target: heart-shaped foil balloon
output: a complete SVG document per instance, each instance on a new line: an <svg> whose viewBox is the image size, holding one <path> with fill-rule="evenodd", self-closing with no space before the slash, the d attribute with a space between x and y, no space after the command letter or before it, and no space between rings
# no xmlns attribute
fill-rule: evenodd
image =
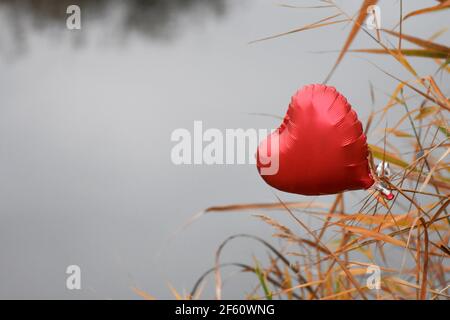
<svg viewBox="0 0 450 320"><path fill-rule="evenodd" d="M367 189L373 185L374 181L370 173L368 161L368 147L361 123L345 97L330 86L316 84L306 86L301 89L293 96L286 115L280 127L259 144L257 155L257 164L258 170L265 181L274 188L287 192L306 195L321 195L338 193L348 190Z"/></svg>

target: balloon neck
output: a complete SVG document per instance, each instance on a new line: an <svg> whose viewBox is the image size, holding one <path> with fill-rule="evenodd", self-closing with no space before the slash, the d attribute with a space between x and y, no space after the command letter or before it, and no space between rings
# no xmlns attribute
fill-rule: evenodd
<svg viewBox="0 0 450 320"><path fill-rule="evenodd" d="M375 190L376 190L382 194L385 199L389 200L393 200L394 196L394 194L385 186L383 182L377 182L374 186Z"/></svg>

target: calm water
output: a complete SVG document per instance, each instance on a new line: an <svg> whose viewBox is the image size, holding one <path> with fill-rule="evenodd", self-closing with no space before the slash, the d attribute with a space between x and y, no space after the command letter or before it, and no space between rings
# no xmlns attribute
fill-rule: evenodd
<svg viewBox="0 0 450 320"><path fill-rule="evenodd" d="M238 233L249 233L269 238L271 230L248 213L210 214L181 232L175 233L192 215L211 205L276 201L273 191L262 182L253 166L174 166L170 159L172 131L178 128L192 129L194 120L201 120L207 128L272 128L278 126L278 120L253 114L264 113L282 116L293 92L301 85L323 81L334 62L337 53L315 54L311 51L339 50L350 26L330 27L248 46L249 41L304 25L331 15L330 9L308 10L279 8L270 1L253 0L239 1L78 1L82 10L82 30L65 29L65 7L75 1L2 1L0 5L0 284L0 298L138 298L131 288L135 286L159 298L171 298L168 282L178 289L190 289L200 274L213 265L215 249L226 237ZM377 89L377 106L382 106L394 83L364 60L349 54L330 82L346 95L364 122L370 111L369 78ZM251 263L251 254L263 256L265 251L249 240L237 240L224 251L224 261ZM224 290L225 298L241 298L257 280L247 275L235 275L230 268ZM68 291L65 287L65 268L73 263L82 268L82 291ZM425 19L422 24L405 24L403 32L428 37L437 29L433 24L445 15L437 14L434 19ZM382 6L382 23L390 28L398 15L396 3ZM405 75L396 63L382 57L372 57L373 61L399 76ZM277 193L285 200L311 201L317 198ZM374 47L370 39L361 34L354 47ZM428 73L432 65L414 59L420 72ZM344 8L353 13L359 5L359 1L345 1ZM405 11L410 11L424 1L407 1ZM348 195L354 203L366 194L362 191ZM212 278L204 294L211 297ZM313 218L303 215L305 222L313 223ZM448 35L439 40L448 44ZM373 135L369 140L377 141L379 136ZM280 220L289 221L279 212Z"/></svg>

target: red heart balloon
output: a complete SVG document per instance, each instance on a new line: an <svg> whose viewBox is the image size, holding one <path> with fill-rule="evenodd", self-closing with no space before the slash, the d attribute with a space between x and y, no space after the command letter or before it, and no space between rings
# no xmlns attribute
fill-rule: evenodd
<svg viewBox="0 0 450 320"><path fill-rule="evenodd" d="M370 173L368 161L368 147L361 123L345 97L330 86L316 84L306 86L301 89L293 96L286 115L281 125L259 145L257 155L257 167L262 177L269 185L282 191L306 195L321 195L338 193L348 190L367 189L373 185L374 181ZM273 165L276 158L278 171L265 174L264 170Z"/></svg>

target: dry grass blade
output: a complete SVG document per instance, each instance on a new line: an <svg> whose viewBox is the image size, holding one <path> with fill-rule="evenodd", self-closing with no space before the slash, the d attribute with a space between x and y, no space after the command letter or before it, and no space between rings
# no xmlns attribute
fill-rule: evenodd
<svg viewBox="0 0 450 320"><path fill-rule="evenodd" d="M181 295L170 283L168 285L169 289L177 301L178 300L187 300L183 297L182 293Z"/></svg>
<svg viewBox="0 0 450 320"><path fill-rule="evenodd" d="M344 57L349 48L359 31L363 23L367 16L367 10L369 6L374 5L379 1L377 0L364 0L363 4L359 10L358 16L354 22L353 26L347 39L332 69L323 83L327 83L338 66Z"/></svg>
<svg viewBox="0 0 450 320"><path fill-rule="evenodd" d="M132 287L133 292L137 294L139 296L145 300L154 300L157 299L153 296L144 291L139 289L135 287Z"/></svg>
<svg viewBox="0 0 450 320"><path fill-rule="evenodd" d="M410 134L403 131L397 130L393 128L388 128L384 131L386 131L386 133L392 134L396 136L396 137L405 138L409 138L414 137L414 136Z"/></svg>
<svg viewBox="0 0 450 320"><path fill-rule="evenodd" d="M284 206L278 203L265 203L259 204L256 203L252 204L240 204L221 206L216 206L207 208L204 212L206 213L213 212L236 211L242 211L253 210L258 209L258 210L262 209L267 210L284 209ZM296 209L315 208L325 209L329 207L329 205L324 203L314 202L287 202L286 206L292 209Z"/></svg>
<svg viewBox="0 0 450 320"><path fill-rule="evenodd" d="M422 281L420 293L420 298L421 300L425 300L427 291L427 285L428 267L429 259L428 244L429 246L428 231L426 225L426 224L423 218L420 218L424 231L424 242L423 240L424 246L424 261L422 271Z"/></svg>
<svg viewBox="0 0 450 320"><path fill-rule="evenodd" d="M364 228L349 226L342 224L337 224L346 230L347 230L351 232L363 235L362 239L369 237L392 244L398 246L403 247L403 248L407 246L406 243L400 240L394 238L390 236L373 230L369 230Z"/></svg>
<svg viewBox="0 0 450 320"><path fill-rule="evenodd" d="M404 40L406 40L419 46L424 48L443 53L447 58L450 54L450 48L446 46L439 44L434 43L430 41L421 39L416 37L404 34L400 34L394 31L383 29L383 31L387 33L397 37L401 37Z"/></svg>
<svg viewBox="0 0 450 320"><path fill-rule="evenodd" d="M423 183L420 189L420 191L424 191L424 190L430 181L435 171L439 165L441 161L442 161L447 157L450 152L450 148L449 147L443 155L442 155L431 169Z"/></svg>
<svg viewBox="0 0 450 320"><path fill-rule="evenodd" d="M378 159L385 161L403 168L407 168L409 166L408 162L405 161L401 159L395 155L391 153L387 152L381 148L377 146L371 145L369 145L369 148L373 156Z"/></svg>
<svg viewBox="0 0 450 320"><path fill-rule="evenodd" d="M408 287L418 289L420 289L420 287L415 284L409 282L395 277L390 277L386 279L386 280L394 282L394 283L402 285ZM442 297L450 298L450 295L445 294L442 292L430 289L429 289L426 291L435 294L439 296L444 296Z"/></svg>
<svg viewBox="0 0 450 320"><path fill-rule="evenodd" d="M196 214L189 218L187 222L181 227L181 230L185 229L199 219L204 215L209 213L220 212L237 212L255 210L281 210L285 208L278 203L252 203L248 204L237 204L221 206L216 206L210 207ZM330 206L324 203L314 202L302 203L304 202L288 202L286 205L293 209L303 209L307 208L326 209Z"/></svg>
<svg viewBox="0 0 450 320"><path fill-rule="evenodd" d="M425 118L438 112L439 111L439 107L433 106L429 106L431 107L424 107L420 108L419 113L414 119L416 120L420 120L425 119Z"/></svg>
<svg viewBox="0 0 450 320"><path fill-rule="evenodd" d="M450 0L446 0L439 4L431 7L424 8L410 12L402 19L405 20L414 16L420 15L422 14L434 12L439 11L450 8Z"/></svg>
<svg viewBox="0 0 450 320"><path fill-rule="evenodd" d="M332 5L327 5L309 6L297 6L285 4L279 4L280 7L290 8L297 9L310 9L327 8L334 8L334 6Z"/></svg>
<svg viewBox="0 0 450 320"><path fill-rule="evenodd" d="M400 51L397 50L393 50L393 52L400 53L405 56L421 57L425 58L442 59L446 59L448 56L448 54L442 52L429 50L419 49L401 49ZM349 52L361 53L380 54L386 54L388 55L392 53L387 50L383 49L356 49L352 50L349 50Z"/></svg>
<svg viewBox="0 0 450 320"><path fill-rule="evenodd" d="M310 287L319 284L321 284L325 281L323 280L316 280L318 281L313 281L299 285L294 286L283 290L278 292L274 292L272 295L274 296L284 294L289 293L295 290L302 288Z"/></svg>
<svg viewBox="0 0 450 320"><path fill-rule="evenodd" d="M337 298L342 296L346 296L351 293L355 292L357 290L354 288L350 288L352 289L345 290L338 293L333 294L320 298L320 300L329 300ZM366 287L361 287L360 290L364 290L368 288Z"/></svg>
<svg viewBox="0 0 450 320"><path fill-rule="evenodd" d="M336 14L329 17L322 19L318 21L299 28L289 31L285 32L275 35L266 37L249 42L249 44L253 44L258 42L265 41L277 38L296 33L304 31L322 27L335 24L346 22L348 21L347 19L343 19L334 21L326 22L337 17L341 15L342 14Z"/></svg>

